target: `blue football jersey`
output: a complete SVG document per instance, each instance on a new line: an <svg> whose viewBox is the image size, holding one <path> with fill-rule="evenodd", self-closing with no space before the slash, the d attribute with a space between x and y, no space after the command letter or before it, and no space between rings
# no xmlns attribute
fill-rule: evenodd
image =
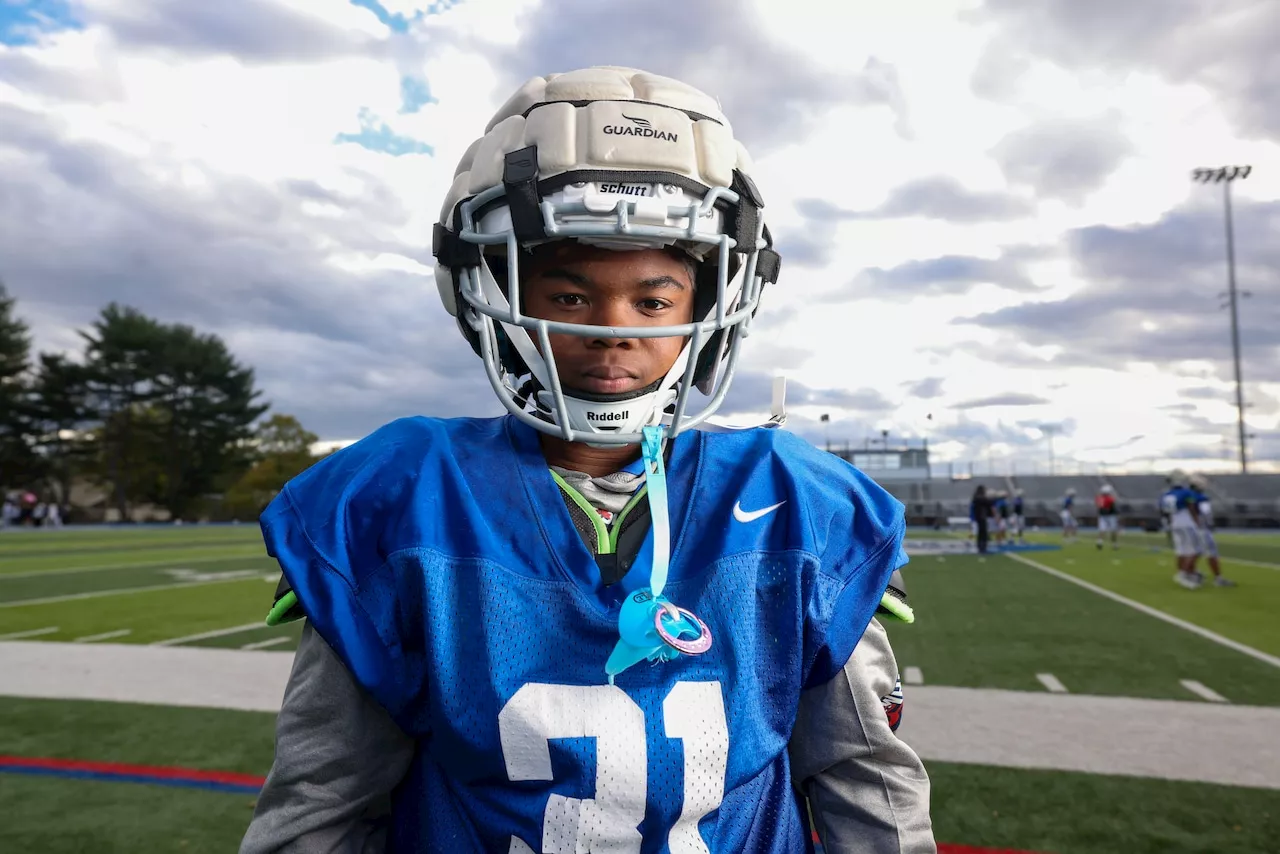
<svg viewBox="0 0 1280 854"><path fill-rule="evenodd" d="M905 563L903 506L854 467L779 429L684 434L673 441L667 466L671 530L670 576L664 596L703 619L714 637L708 653L629 668L609 686L604 665L618 639L617 616L624 597L649 583L651 531L628 574L614 585L603 585L596 561L576 530L542 454L537 432L509 416L493 419L402 419L318 463L290 482L261 518L266 541L314 625L365 688L421 746L393 802L391 850L469 852L811 852L803 804L792 783L787 747L802 689L829 681L846 662L875 611L892 571Z"/></svg>
<svg viewBox="0 0 1280 854"><path fill-rule="evenodd" d="M1185 511L1189 512L1192 508L1198 505L1197 493L1186 487L1179 486L1166 491L1161 499L1162 512L1176 514Z"/></svg>

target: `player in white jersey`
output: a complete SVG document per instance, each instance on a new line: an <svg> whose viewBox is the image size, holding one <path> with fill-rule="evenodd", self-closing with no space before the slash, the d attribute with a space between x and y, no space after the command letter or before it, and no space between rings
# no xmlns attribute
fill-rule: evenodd
<svg viewBox="0 0 1280 854"><path fill-rule="evenodd" d="M1189 487L1189 480L1185 472L1175 471L1170 478L1172 486L1161 498L1161 509L1169 515L1177 569L1174 578L1175 582L1188 589L1197 589L1203 584L1203 577L1196 572L1195 565L1200 552L1201 543L1199 533L1197 496Z"/></svg>
<svg viewBox="0 0 1280 854"><path fill-rule="evenodd" d="M1189 485L1195 496L1198 521L1199 553L1206 557L1214 577L1214 585L1220 587L1234 587L1237 583L1222 576L1217 545L1213 533L1213 519L1211 502L1207 494L1207 480L1201 475L1196 474L1189 477Z"/></svg>
<svg viewBox="0 0 1280 854"><path fill-rule="evenodd" d="M1063 527L1064 542L1073 542L1078 532L1078 524L1073 512L1076 490L1072 488L1068 488L1063 499L1060 515Z"/></svg>
<svg viewBox="0 0 1280 854"><path fill-rule="evenodd" d="M1165 481L1164 488L1157 500L1158 509L1160 514L1160 531L1164 534L1169 547L1173 547L1171 523L1171 512L1166 506L1165 497L1172 488L1173 484L1171 476L1166 476Z"/></svg>

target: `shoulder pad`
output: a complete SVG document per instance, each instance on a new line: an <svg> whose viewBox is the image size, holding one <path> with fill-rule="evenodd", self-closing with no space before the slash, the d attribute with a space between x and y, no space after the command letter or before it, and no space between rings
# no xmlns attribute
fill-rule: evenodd
<svg viewBox="0 0 1280 854"><path fill-rule="evenodd" d="M266 625L275 626L304 619L306 615L299 600L283 572L276 588L273 605L266 618Z"/></svg>
<svg viewBox="0 0 1280 854"><path fill-rule="evenodd" d="M904 581L901 569L895 569L891 576L876 611L877 615L889 616L906 623L914 623L914 613L908 604Z"/></svg>

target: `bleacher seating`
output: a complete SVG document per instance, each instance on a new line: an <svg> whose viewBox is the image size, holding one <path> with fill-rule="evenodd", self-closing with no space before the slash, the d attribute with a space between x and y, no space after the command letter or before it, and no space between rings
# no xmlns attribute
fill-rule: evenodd
<svg viewBox="0 0 1280 854"><path fill-rule="evenodd" d="M1168 487L1165 475L1112 475L1105 479L1115 487L1118 502L1156 500Z"/></svg>
<svg viewBox="0 0 1280 854"><path fill-rule="evenodd" d="M1008 489L1006 478L982 476L959 480L933 480L924 483L921 492L921 499L927 501L941 501L945 502L962 500L967 504L978 486L983 484L989 493L997 490Z"/></svg>
<svg viewBox="0 0 1280 854"><path fill-rule="evenodd" d="M1010 477L986 476L958 479L938 478L930 480L883 480L882 485L904 504L911 524L947 526L949 517L968 516L971 498L977 486L984 485L988 491L1022 489L1024 493L1024 512L1029 526L1058 527L1062 499L1068 487L1076 489L1076 517L1083 526L1096 524L1093 498L1102 485L1109 483L1115 488L1123 526L1156 529L1160 523L1159 496L1167 489L1165 474L1150 475L1029 475ZM1215 523L1221 527L1280 527L1280 475L1234 475L1210 476L1207 489L1214 506Z"/></svg>
<svg viewBox="0 0 1280 854"><path fill-rule="evenodd" d="M1068 488L1075 488L1078 499L1091 499L1106 481L1098 476L1062 475L1064 476L1019 476L1014 478L1016 485L1024 490L1024 498L1029 501L1043 502L1060 501Z"/></svg>
<svg viewBox="0 0 1280 854"><path fill-rule="evenodd" d="M1209 482L1229 500L1246 501L1273 501L1280 500L1280 474L1258 474L1244 475L1236 474L1222 475L1210 475Z"/></svg>

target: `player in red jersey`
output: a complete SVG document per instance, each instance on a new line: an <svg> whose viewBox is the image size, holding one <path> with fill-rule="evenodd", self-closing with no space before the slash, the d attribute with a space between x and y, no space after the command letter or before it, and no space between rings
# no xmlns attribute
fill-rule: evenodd
<svg viewBox="0 0 1280 854"><path fill-rule="evenodd" d="M1109 484L1105 484L1100 490L1095 499L1098 516L1098 537L1096 543L1097 549L1101 550L1104 546L1104 536L1109 533L1112 549L1118 549L1118 509L1116 503L1114 488Z"/></svg>

